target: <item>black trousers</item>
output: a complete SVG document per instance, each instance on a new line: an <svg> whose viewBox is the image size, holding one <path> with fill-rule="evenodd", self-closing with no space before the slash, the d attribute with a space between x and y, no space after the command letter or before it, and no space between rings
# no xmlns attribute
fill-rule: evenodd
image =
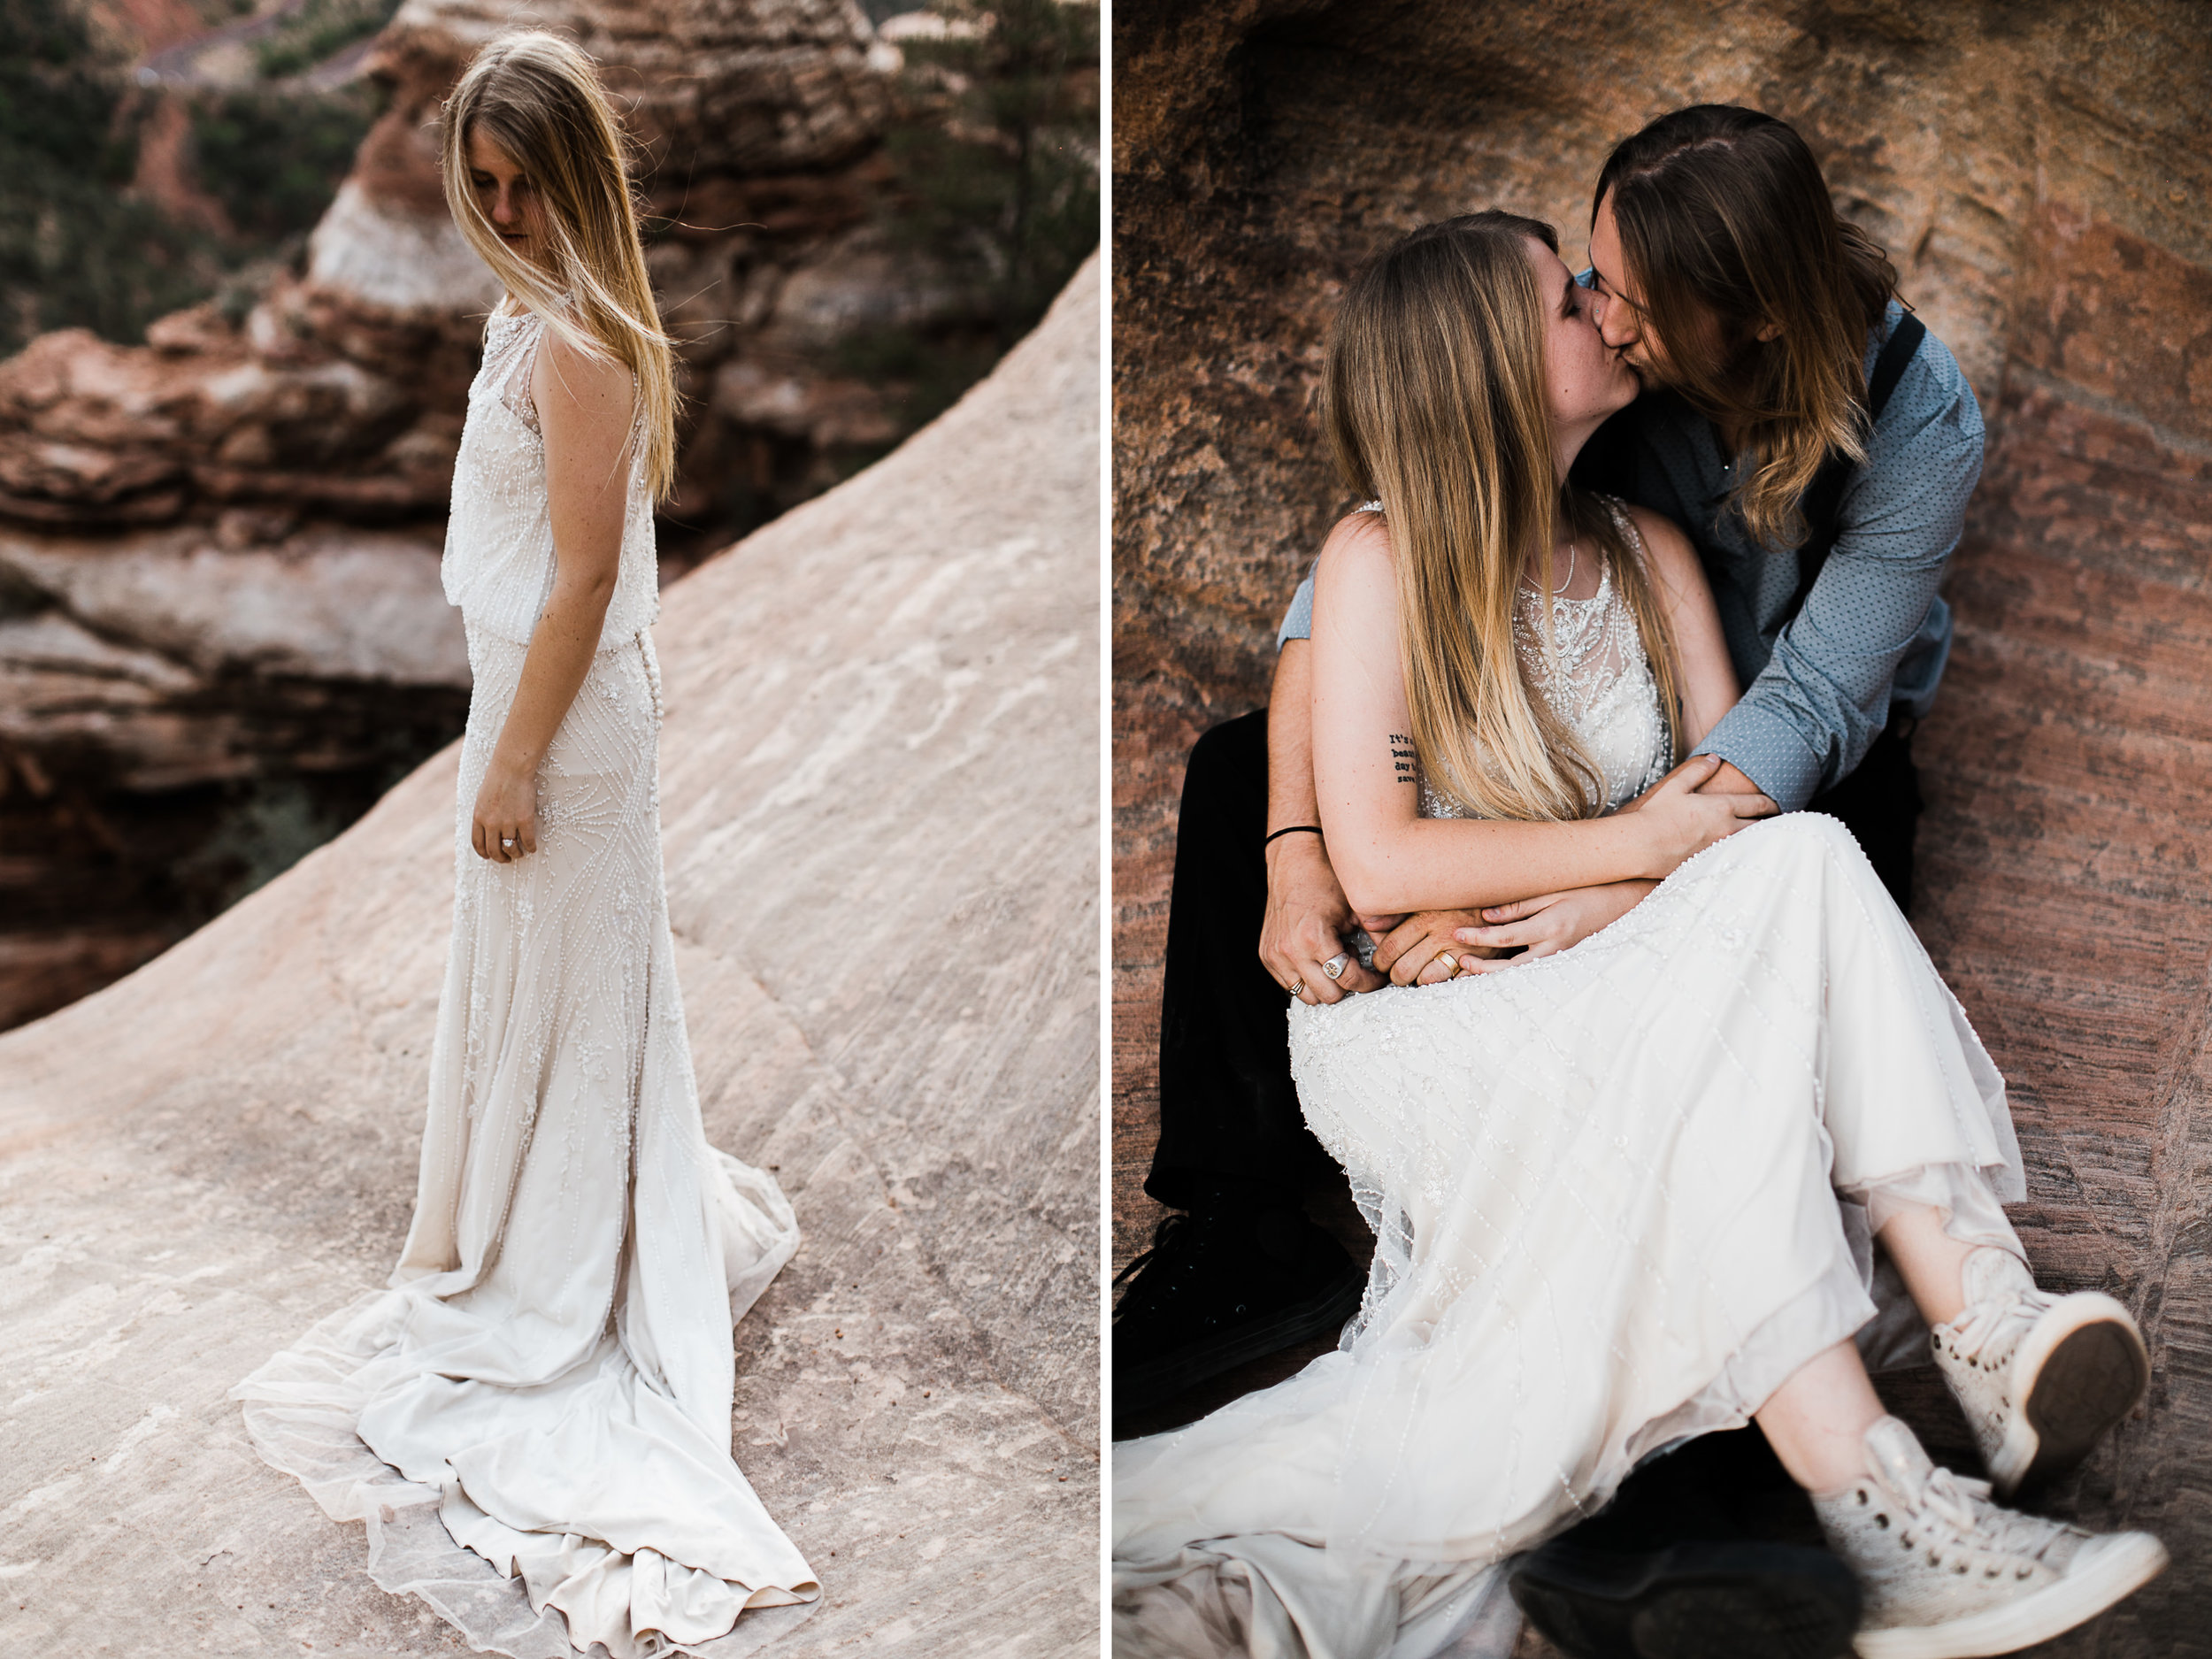
<svg viewBox="0 0 2212 1659"><path fill-rule="evenodd" d="M1336 1168L1306 1127L1288 1069L1285 992L1259 964L1256 949L1265 907L1266 710L1212 727L1199 739L1187 763L1181 803L1164 966L1159 1054L1160 1136L1144 1190L1170 1208L1190 1209L1225 1186L1290 1201ZM1851 775L1809 804L1849 826L1901 909L1910 911L1915 828L1922 803L1909 749L1910 721L1894 719Z"/></svg>

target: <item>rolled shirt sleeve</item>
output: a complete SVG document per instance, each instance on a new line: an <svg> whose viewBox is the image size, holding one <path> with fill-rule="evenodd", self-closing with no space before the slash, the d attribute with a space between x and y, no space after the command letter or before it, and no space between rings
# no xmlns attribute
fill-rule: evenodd
<svg viewBox="0 0 2212 1659"><path fill-rule="evenodd" d="M1279 651L1289 641L1311 639L1315 580L1310 571L1294 593L1291 604L1278 631L1277 641Z"/></svg>
<svg viewBox="0 0 2212 1659"><path fill-rule="evenodd" d="M1786 810L1798 809L1850 774L1889 722L1893 703L1924 714L1947 658L1951 618L1938 592L1981 467L1984 432L1978 404L1950 352L1930 334L1902 376L1840 503L1841 534L1799 613L1771 636L1770 649L1739 702L1697 748L1732 763ZM1794 557L1769 555L1756 587L1761 613L1785 614L1798 576Z"/></svg>

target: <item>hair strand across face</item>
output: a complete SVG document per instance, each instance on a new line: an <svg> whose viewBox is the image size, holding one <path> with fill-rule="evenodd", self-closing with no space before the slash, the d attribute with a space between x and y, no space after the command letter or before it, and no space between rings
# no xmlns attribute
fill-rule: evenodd
<svg viewBox="0 0 2212 1659"><path fill-rule="evenodd" d="M1528 255L1532 239L1556 251L1556 234L1543 222L1494 210L1419 227L1377 257L1355 278L1334 325L1324 380L1324 420L1340 472L1353 492L1382 500L1398 579L1402 662L1416 749L1429 785L1480 817L1555 820L1591 816L1602 809L1602 779L1529 676L1515 636L1515 614L1528 580L1548 589L1548 558L1561 525L1600 551L1639 625L1671 728L1679 731L1678 680L1671 641L1640 562L1624 544L1601 504L1557 482L1545 359L1546 304ZM1548 603L1543 604L1544 649L1551 649Z"/></svg>
<svg viewBox="0 0 2212 1659"><path fill-rule="evenodd" d="M499 35L478 52L444 105L442 161L445 195L457 227L512 296L572 348L626 363L637 379L636 432L653 499L664 499L674 483L676 394L671 342L663 331L642 250L621 128L591 59L570 41L535 31ZM534 193L541 210L532 250L537 258L525 258L503 240L470 185L469 143L480 132L512 159Z"/></svg>

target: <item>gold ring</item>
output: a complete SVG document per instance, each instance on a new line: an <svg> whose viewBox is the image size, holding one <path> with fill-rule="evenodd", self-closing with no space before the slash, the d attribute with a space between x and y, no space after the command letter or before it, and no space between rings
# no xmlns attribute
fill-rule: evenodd
<svg viewBox="0 0 2212 1659"><path fill-rule="evenodd" d="M1448 949L1439 953L1432 960L1432 964L1440 962L1448 964L1450 972L1447 977L1455 977L1458 971L1458 960L1455 952Z"/></svg>
<svg viewBox="0 0 2212 1659"><path fill-rule="evenodd" d="M1288 988L1290 995L1294 998L1302 996L1305 987L1302 978L1294 980Z"/></svg>

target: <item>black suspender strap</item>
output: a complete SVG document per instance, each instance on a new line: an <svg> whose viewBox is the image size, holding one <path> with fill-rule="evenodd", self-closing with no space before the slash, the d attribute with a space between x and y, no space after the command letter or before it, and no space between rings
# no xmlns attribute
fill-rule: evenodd
<svg viewBox="0 0 2212 1659"><path fill-rule="evenodd" d="M1870 420L1878 420L1904 372L1926 334L1924 325L1912 312L1905 312L1877 360L1869 386L1868 403Z"/></svg>
<svg viewBox="0 0 2212 1659"><path fill-rule="evenodd" d="M1800 579L1787 614L1793 619L1801 609L1840 533L1839 517L1842 495L1854 468L1846 457L1832 456L1816 475L1800 508L1809 526L1808 539L1798 550ZM1925 326L1909 311L1904 313L1877 358L1869 384L1867 402L1870 426L1878 421L1904 371L1925 336Z"/></svg>

